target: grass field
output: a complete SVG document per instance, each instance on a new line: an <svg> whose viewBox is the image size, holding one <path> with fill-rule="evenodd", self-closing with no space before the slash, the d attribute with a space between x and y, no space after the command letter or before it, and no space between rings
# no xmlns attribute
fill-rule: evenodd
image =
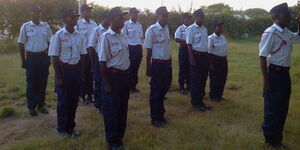
<svg viewBox="0 0 300 150"><path fill-rule="evenodd" d="M165 103L166 109L166 118L172 123L167 128L161 129L154 128L150 125L148 100L149 90L149 78L145 76L145 67L144 60L140 72L140 82L138 86L142 91L142 93L131 95L129 107L128 125L124 141L128 150L269 150L265 144L260 126L263 120L263 103L261 87L261 74L259 69L258 42L251 40L234 40L229 43L230 50L228 55L229 65L229 74L224 97L230 100L228 102L216 103L211 103L206 97L206 102L213 106L213 111L202 113L191 109L189 96L181 95L177 92L178 88L177 79L178 74L177 49L177 44L172 43L173 57L173 82L170 91L167 95L168 99ZM1 54L0 59L0 108L1 112L0 123L0 149L7 150L101 150L106 148L102 116L95 114L95 108L91 105L80 104L77 112L77 129L82 133L81 137L73 139L64 138L58 136L55 129L56 125L56 96L53 90L53 71L52 66L47 91L47 101L50 111L50 115L41 115L33 118L28 115L26 107L24 70L20 69L20 60L17 52L12 54ZM290 150L300 150L300 50L300 46L295 46L293 55L291 72L292 82L292 93L289 112L284 132L284 143L288 146Z"/></svg>

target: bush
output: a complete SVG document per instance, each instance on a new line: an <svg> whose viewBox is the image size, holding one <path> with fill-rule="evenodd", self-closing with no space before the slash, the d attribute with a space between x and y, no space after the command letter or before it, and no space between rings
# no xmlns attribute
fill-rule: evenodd
<svg viewBox="0 0 300 150"><path fill-rule="evenodd" d="M1 109L0 112L0 117L8 117L14 115L15 111L13 107L5 107Z"/></svg>
<svg viewBox="0 0 300 150"><path fill-rule="evenodd" d="M14 53L18 51L18 43L14 40L10 40L6 39L4 40L0 40L0 54L3 54Z"/></svg>

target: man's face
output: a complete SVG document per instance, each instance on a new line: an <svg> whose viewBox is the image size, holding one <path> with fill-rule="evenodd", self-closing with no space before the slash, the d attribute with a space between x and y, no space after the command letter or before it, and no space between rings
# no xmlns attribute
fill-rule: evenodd
<svg viewBox="0 0 300 150"><path fill-rule="evenodd" d="M41 11L31 11L30 13L32 20L40 20L41 18Z"/></svg>
<svg viewBox="0 0 300 150"><path fill-rule="evenodd" d="M192 17L187 17L189 18L185 18L184 21L183 21L186 26L188 26L192 24Z"/></svg>
<svg viewBox="0 0 300 150"><path fill-rule="evenodd" d="M83 13L83 17L86 18L91 18L92 16L92 9L90 8L87 9L82 12Z"/></svg>
<svg viewBox="0 0 300 150"><path fill-rule="evenodd" d="M71 17L67 17L64 19L64 23L69 26L76 26L77 24L77 22L79 18L78 16L75 16Z"/></svg>
<svg viewBox="0 0 300 150"><path fill-rule="evenodd" d="M112 26L113 26L119 29L122 29L124 25L125 19L125 15L124 14L120 14L112 18L112 23L111 21Z"/></svg>
<svg viewBox="0 0 300 150"><path fill-rule="evenodd" d="M200 16L195 17L197 25L198 24L199 25L203 25L205 21L205 16L204 15L200 15Z"/></svg>
<svg viewBox="0 0 300 150"><path fill-rule="evenodd" d="M289 25L291 21L291 14L289 13L279 13L277 17L278 23L284 25L285 27L289 26Z"/></svg>
<svg viewBox="0 0 300 150"><path fill-rule="evenodd" d="M217 33L219 34L223 33L223 25L219 25L215 27L215 33Z"/></svg>
<svg viewBox="0 0 300 150"><path fill-rule="evenodd" d="M129 14L132 21L137 21L138 19L138 13L131 13Z"/></svg>
<svg viewBox="0 0 300 150"><path fill-rule="evenodd" d="M102 24L110 26L108 25L110 25L110 21L108 17L105 17L104 19L103 17Z"/></svg>
<svg viewBox="0 0 300 150"><path fill-rule="evenodd" d="M158 17L158 22L162 25L167 25L168 23L168 13L160 15Z"/></svg>

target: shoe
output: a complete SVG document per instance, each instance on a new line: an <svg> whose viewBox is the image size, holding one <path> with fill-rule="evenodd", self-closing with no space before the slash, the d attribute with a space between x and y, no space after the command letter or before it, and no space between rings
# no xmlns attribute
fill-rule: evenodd
<svg viewBox="0 0 300 150"><path fill-rule="evenodd" d="M67 134L67 132L61 131L62 132L58 132L59 136L65 137Z"/></svg>
<svg viewBox="0 0 300 150"><path fill-rule="evenodd" d="M86 98L81 96L79 98L79 102L81 103L85 103L86 102Z"/></svg>
<svg viewBox="0 0 300 150"><path fill-rule="evenodd" d="M203 112L207 110L211 110L212 107L211 106L201 105L193 105L193 108L199 111L202 111Z"/></svg>
<svg viewBox="0 0 300 150"><path fill-rule="evenodd" d="M49 111L44 107L40 107L42 108L38 108L38 111L41 113L45 114L49 114Z"/></svg>
<svg viewBox="0 0 300 150"><path fill-rule="evenodd" d="M125 147L123 143L122 142L119 142L115 143L110 143L109 146L109 150L125 150Z"/></svg>
<svg viewBox="0 0 300 150"><path fill-rule="evenodd" d="M180 91L179 89L180 94L186 94L186 91L185 90L181 88Z"/></svg>
<svg viewBox="0 0 300 150"><path fill-rule="evenodd" d="M267 143L269 142L266 143L269 148L274 149L287 149L287 147L280 142L278 143Z"/></svg>
<svg viewBox="0 0 300 150"><path fill-rule="evenodd" d="M31 109L30 108L29 113L32 117L37 116L37 111L35 109Z"/></svg>
<svg viewBox="0 0 300 150"><path fill-rule="evenodd" d="M98 114L102 114L102 108L97 108L96 113Z"/></svg>
<svg viewBox="0 0 300 150"><path fill-rule="evenodd" d="M222 97L220 99L219 97L220 101L228 101L228 100Z"/></svg>
<svg viewBox="0 0 300 150"><path fill-rule="evenodd" d="M211 101L216 102L221 102L221 99L219 98L210 98Z"/></svg>
<svg viewBox="0 0 300 150"><path fill-rule="evenodd" d="M166 127L168 123L167 122L166 120L152 120L151 123L152 125L158 128L162 128Z"/></svg>
<svg viewBox="0 0 300 150"><path fill-rule="evenodd" d="M134 87L131 91L131 93L139 93L141 91L135 87L135 89Z"/></svg>
<svg viewBox="0 0 300 150"><path fill-rule="evenodd" d="M92 96L88 96L90 97L86 100L88 103L94 103L95 101L93 97Z"/></svg>
<svg viewBox="0 0 300 150"><path fill-rule="evenodd" d="M79 137L81 134L74 129L72 131L68 132L68 136L69 135L72 137Z"/></svg>

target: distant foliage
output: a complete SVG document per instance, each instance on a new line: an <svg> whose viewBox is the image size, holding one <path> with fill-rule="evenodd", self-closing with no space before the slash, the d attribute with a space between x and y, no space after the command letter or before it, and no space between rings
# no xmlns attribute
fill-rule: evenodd
<svg viewBox="0 0 300 150"><path fill-rule="evenodd" d="M28 8L35 4L39 4L43 9L43 15L42 19L48 22L52 28L53 31L55 31L63 25L60 18L61 13L65 10L70 8L78 10L78 0L0 0L0 35L5 35L13 39L18 36L19 31L22 24L27 21L30 20L28 14ZM203 8L206 13L206 21L205 25L208 29L211 34L213 30L211 23L215 20L223 20L225 23L225 33L227 37L234 38L241 38L245 35L252 36L260 36L263 31L269 26L272 25L273 22L269 14L266 10L258 8L249 9L244 11L238 10L233 10L233 8L223 3L219 3L208 6L199 6L199 8ZM173 10L170 12L168 25L170 30L171 37L174 37L174 33L177 27L182 24L181 15L183 13L179 4L179 11ZM140 21L145 31L151 24L155 23L156 18L154 13L147 9L145 9L140 15ZM98 23L100 23L101 15L104 11L109 10L109 8L91 3L94 8L94 20ZM296 22L292 18L292 22L289 28L293 31L297 31L297 26ZM299 12L300 8L299 6L294 6L293 9ZM235 16L248 16L246 17L237 17ZM193 4L191 4L191 8L193 8ZM8 32L4 32L6 28ZM129 9L124 7L123 9ZM192 9L189 11L192 13Z"/></svg>

